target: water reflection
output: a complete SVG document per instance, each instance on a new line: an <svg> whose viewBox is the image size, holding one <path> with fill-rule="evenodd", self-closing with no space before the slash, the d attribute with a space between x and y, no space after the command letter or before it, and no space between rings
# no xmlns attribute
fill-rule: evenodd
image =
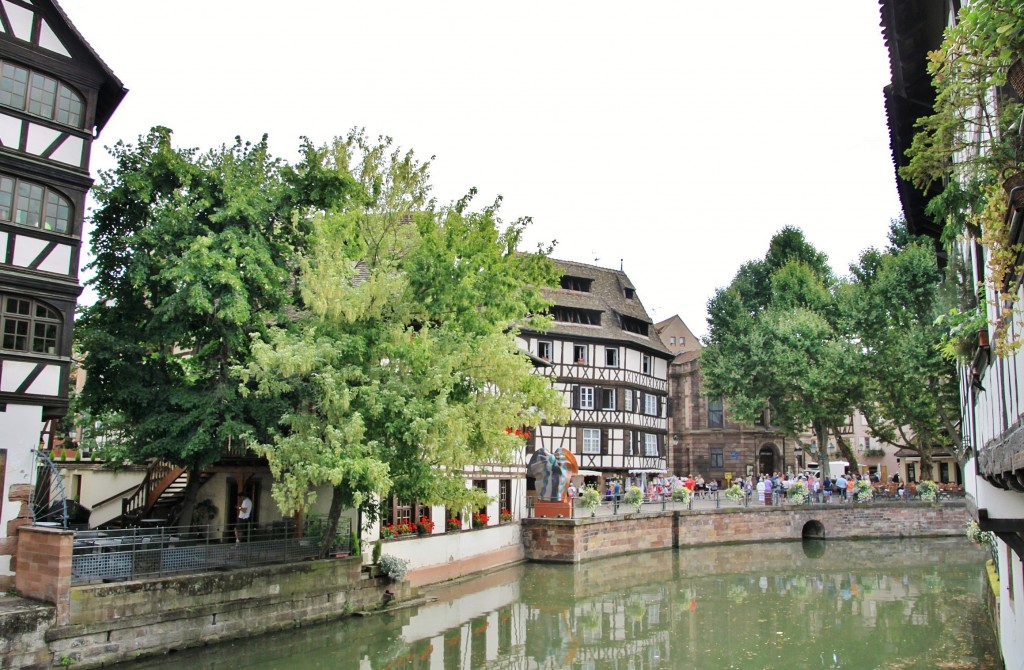
<svg viewBox="0 0 1024 670"><path fill-rule="evenodd" d="M351 668L361 670L429 669L438 670L564 668L630 670L673 668L995 668L999 665L983 602L983 554L963 539L733 545L649 553L592 562L580 566L522 565L434 591L438 601L421 607L363 619L353 619L244 642L176 654L173 665L200 668ZM135 667L170 667L166 658L162 664L150 662Z"/></svg>

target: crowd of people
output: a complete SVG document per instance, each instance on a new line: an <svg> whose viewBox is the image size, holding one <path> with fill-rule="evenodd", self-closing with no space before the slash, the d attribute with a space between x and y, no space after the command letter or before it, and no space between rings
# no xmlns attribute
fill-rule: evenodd
<svg viewBox="0 0 1024 670"><path fill-rule="evenodd" d="M785 498L794 484L800 481L806 488L806 493L812 502L853 502L858 481L865 481L873 485L879 482L878 474L860 474L836 473L832 476L818 477L811 473L797 475L777 472L770 474L753 475L725 481L725 486L738 485L747 497L748 504L752 499L765 504ZM724 485L715 478L706 479L699 473L695 475L680 476L659 474L647 479L629 475L624 480L610 479L605 481L604 498L606 502L621 501L626 490L633 486L641 487L644 491L645 499L653 502L671 499L674 491L680 487L685 487L697 499L714 497ZM897 485L896 494L899 499L905 498L905 488L898 475L894 475L892 481ZM576 498L575 486L570 486L570 498Z"/></svg>

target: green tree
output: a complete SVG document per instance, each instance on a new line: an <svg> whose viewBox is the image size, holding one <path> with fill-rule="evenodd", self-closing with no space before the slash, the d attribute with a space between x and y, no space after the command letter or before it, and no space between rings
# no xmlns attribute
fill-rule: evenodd
<svg viewBox="0 0 1024 670"><path fill-rule="evenodd" d="M111 149L117 166L102 174L95 195L100 207L93 213L91 281L98 301L83 310L76 329L87 375L80 406L93 416L117 416L118 457L140 462L158 457L188 469L189 477L182 519L189 519L199 486L198 473L220 458L231 439L246 433L264 435L283 411L280 398L240 393L238 382L229 375L232 368L248 361L250 346L273 324L281 321L292 299L289 267L304 236L293 214L304 184L296 179L286 183L279 163L268 154L266 142L236 144L201 154L172 146L170 129L157 127L133 146L119 143Z"/></svg>
<svg viewBox="0 0 1024 670"><path fill-rule="evenodd" d="M328 147L310 151L306 157L353 180L361 190L351 206L314 217L311 241L301 263L300 288L304 310L293 327L276 327L265 341L254 341L252 362L239 370L244 385L257 384L257 397L286 398L290 402L279 431L268 439L253 435L254 447L267 457L275 477L273 496L284 511L305 509L314 501L318 485L333 488L327 537L332 535L342 508L358 507L374 520L380 498L394 491L400 499L459 507L480 503L479 492L465 488L464 469L473 464L510 462L522 445L506 427L563 420L565 411L547 376L534 374L529 359L517 350L514 339L519 325L542 326L546 303L538 288L556 283L556 268L542 253L526 254L517 251L526 220L503 225L498 216L498 202L477 212L469 209L471 195L439 210L429 200L428 163L419 163L412 154L390 149L390 139L374 143L356 132Z"/></svg>
<svg viewBox="0 0 1024 670"><path fill-rule="evenodd" d="M945 331L936 319L942 311L941 287L942 275L937 265L934 248L930 240L914 240L907 236L904 224L895 221L890 234L891 245L885 250L868 249L851 268L854 279L840 296L843 310L849 316L862 351L862 375L866 388L861 409L868 421L873 435L882 441L919 453L923 472L929 472L932 453L959 445L959 393L955 365L940 354L940 345Z"/></svg>
<svg viewBox="0 0 1024 670"><path fill-rule="evenodd" d="M808 243L798 229L787 227L774 236L764 259L743 264L730 286L719 290L709 302L709 337L700 362L707 395L727 398L737 419L751 423L769 409L772 424L795 436L811 425L815 434L819 462L826 465L828 434L842 435L839 429L852 413L860 393L856 350L843 330L834 294L838 285L827 264L827 258ZM853 452L840 440L852 465L856 463Z"/></svg>

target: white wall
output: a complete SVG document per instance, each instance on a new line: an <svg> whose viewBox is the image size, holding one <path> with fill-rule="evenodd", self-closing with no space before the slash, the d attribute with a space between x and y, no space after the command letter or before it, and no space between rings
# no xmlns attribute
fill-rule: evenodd
<svg viewBox="0 0 1024 670"><path fill-rule="evenodd" d="M7 451L7 456L2 495L2 512L0 512L0 538L7 537L8 523L22 515L22 503L11 502L9 494L11 486L19 484L32 484L34 480L34 457L30 450L37 448L43 424L41 406L8 404L5 411L0 412L0 433L3 437L0 446ZM10 555L0 555L0 577L13 575Z"/></svg>

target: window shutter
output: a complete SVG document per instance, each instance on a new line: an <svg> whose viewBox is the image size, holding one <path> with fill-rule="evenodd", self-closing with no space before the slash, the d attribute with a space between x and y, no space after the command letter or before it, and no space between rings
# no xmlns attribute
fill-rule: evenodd
<svg viewBox="0 0 1024 670"><path fill-rule="evenodd" d="M603 410L603 388L599 386L594 386L594 399L593 406L596 411Z"/></svg>
<svg viewBox="0 0 1024 670"><path fill-rule="evenodd" d="M620 412L622 412L624 408L624 397L628 390L622 389L617 389L615 397L615 409Z"/></svg>
<svg viewBox="0 0 1024 670"><path fill-rule="evenodd" d="M601 454L606 456L609 452L608 437L608 429L600 429Z"/></svg>
<svg viewBox="0 0 1024 670"><path fill-rule="evenodd" d="M583 427L577 427L576 431L576 442L575 453L582 456L583 450Z"/></svg>
<svg viewBox="0 0 1024 670"><path fill-rule="evenodd" d="M572 409L579 409L580 405L580 389L579 385L572 385Z"/></svg>
<svg viewBox="0 0 1024 670"><path fill-rule="evenodd" d="M656 408L657 412L655 416L662 417L663 402L663 398L661 396L657 396L656 404Z"/></svg>

